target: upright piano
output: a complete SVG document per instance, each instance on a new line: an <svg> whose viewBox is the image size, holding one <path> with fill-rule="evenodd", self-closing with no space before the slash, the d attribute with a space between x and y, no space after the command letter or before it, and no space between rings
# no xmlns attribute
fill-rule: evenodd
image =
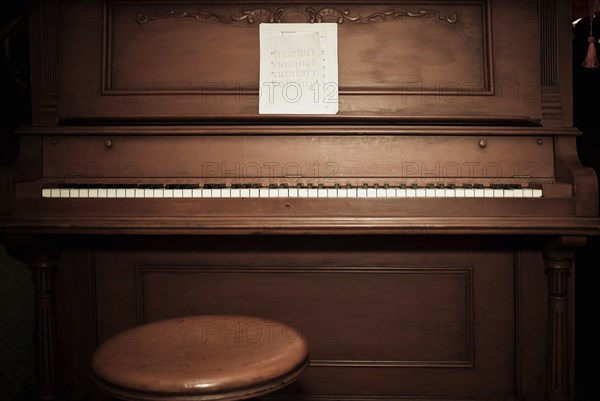
<svg viewBox="0 0 600 401"><path fill-rule="evenodd" d="M579 163L572 114L569 2L560 0L421 0L401 1L331 0L323 4L295 1L38 0L31 3L32 125L20 128L21 152L15 164L0 171L0 230L11 251L29 262L36 286L37 393L43 400L75 400L94 394L89 377L89 356L98 343L131 326L164 318L194 314L247 314L282 320L299 328L310 341L311 365L300 381L267 398L277 400L572 400L574 373L574 253L599 231L597 176ZM267 115L258 113L259 33L260 23L338 23L339 113L335 115Z"/></svg>

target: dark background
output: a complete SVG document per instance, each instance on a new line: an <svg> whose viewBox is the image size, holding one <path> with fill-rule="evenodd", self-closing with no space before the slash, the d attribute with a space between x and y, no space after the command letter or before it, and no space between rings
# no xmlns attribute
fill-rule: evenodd
<svg viewBox="0 0 600 401"><path fill-rule="evenodd" d="M6 256L4 249L0 245L0 401L28 401L32 399L33 373L33 287L30 281L30 274L23 264ZM10 164L18 155L18 138L13 132L18 126L30 123L29 63L28 50L27 2L20 0L1 0L0 8L0 166ZM600 113L600 69L588 69L581 67L588 48L589 18L584 17L573 30L573 46L574 122L583 134L578 140L578 151L583 164L600 172L600 124L598 120ZM589 313L593 295L591 270L596 267L600 239L590 238L585 248L579 251L576 286L576 378L575 385L577 401L590 401L596 397L592 389L596 373L595 365L591 350L594 334L591 324L598 312ZM581 2L576 0L573 19L581 17ZM600 22L594 32L597 38L600 34Z"/></svg>

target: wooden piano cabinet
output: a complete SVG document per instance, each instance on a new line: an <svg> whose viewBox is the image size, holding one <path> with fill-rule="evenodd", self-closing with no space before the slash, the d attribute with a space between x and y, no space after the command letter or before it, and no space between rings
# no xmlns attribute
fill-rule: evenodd
<svg viewBox="0 0 600 401"><path fill-rule="evenodd" d="M282 400L370 400L428 399L567 400L572 396L572 303L567 300L573 277L571 249L582 244L578 237L564 239L484 236L227 236L168 237L140 236L136 237L62 237L63 251L56 270L58 347L39 354L40 360L60 365L60 387L44 388L42 399L76 400L94 393L89 378L89 357L97 344L123 330L144 322L193 314L241 313L279 319L300 329L310 342L311 366L298 382L267 399ZM232 339L243 330L269 336L268 327L206 327L206 331L189 335L217 335ZM39 256L29 264L36 269L52 269L45 256ZM38 345L45 351L49 338L38 337ZM36 274L36 283L50 281ZM38 312L47 308L38 302ZM56 375L50 379L57 386Z"/></svg>
<svg viewBox="0 0 600 401"><path fill-rule="evenodd" d="M571 107L570 1L460 0L388 1L332 0L328 4L278 1L32 0L30 10L32 126L22 127L19 160L0 170L0 232L14 254L28 261L36 286L38 399L64 401L85 399L94 393L89 370L90 355L100 342L121 331L144 322L190 314L254 314L296 325L309 338L312 362L302 379L269 398L278 401L470 400L573 401L574 337L574 252L600 231L597 176L578 161ZM333 115L258 115L259 24L283 22L338 23L340 113ZM313 186L400 190L404 184L445 192L439 197L357 199L336 195L329 199L277 197L200 198L118 199L116 193L185 184L208 189L217 183L222 188L244 185ZM241 175L230 166L290 164L312 172L312 166L337 166L336 171ZM475 185L501 192L487 197L446 197L445 193ZM206 334L232 336L247 327L209 328ZM115 195L92 199L88 190L108 185ZM469 166L495 165L495 169L471 172ZM514 189L527 189L532 197L514 196ZM437 167L465 166L461 171Z"/></svg>

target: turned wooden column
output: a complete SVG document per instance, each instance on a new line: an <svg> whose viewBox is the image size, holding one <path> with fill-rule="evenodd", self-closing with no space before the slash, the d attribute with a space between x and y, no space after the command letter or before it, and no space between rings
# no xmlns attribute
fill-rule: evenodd
<svg viewBox="0 0 600 401"><path fill-rule="evenodd" d="M28 264L32 271L35 288L35 333L36 355L36 375L37 395L39 400L58 400L58 373L56 343L55 302L55 270L59 254L56 250L45 247L35 247L28 252L27 259Z"/></svg>
<svg viewBox="0 0 600 401"><path fill-rule="evenodd" d="M35 315L36 379L37 400L59 400L59 390L57 346L55 310L55 272L59 255L58 249L42 238L17 235L6 235L0 238L6 245L11 256L24 260L32 271L32 277L35 289Z"/></svg>
<svg viewBox="0 0 600 401"><path fill-rule="evenodd" d="M585 245L585 238L579 237L563 237L549 244L544 251L545 267L548 283L548 303L547 362L546 397L550 401L569 401L571 392L570 379L572 366L570 362L569 347L570 342L569 335L569 277L574 259L574 250Z"/></svg>

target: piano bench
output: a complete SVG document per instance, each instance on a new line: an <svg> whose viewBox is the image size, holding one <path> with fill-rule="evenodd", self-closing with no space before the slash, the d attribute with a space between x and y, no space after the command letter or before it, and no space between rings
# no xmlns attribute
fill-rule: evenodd
<svg viewBox="0 0 600 401"><path fill-rule="evenodd" d="M92 357L92 379L98 388L109 395L123 400L140 401L159 401L244 400L269 393L290 384L302 374L309 362L307 341L297 328L280 322L255 317L228 315L200 315L158 321L141 325L125 331L103 343L96 349Z"/></svg>

